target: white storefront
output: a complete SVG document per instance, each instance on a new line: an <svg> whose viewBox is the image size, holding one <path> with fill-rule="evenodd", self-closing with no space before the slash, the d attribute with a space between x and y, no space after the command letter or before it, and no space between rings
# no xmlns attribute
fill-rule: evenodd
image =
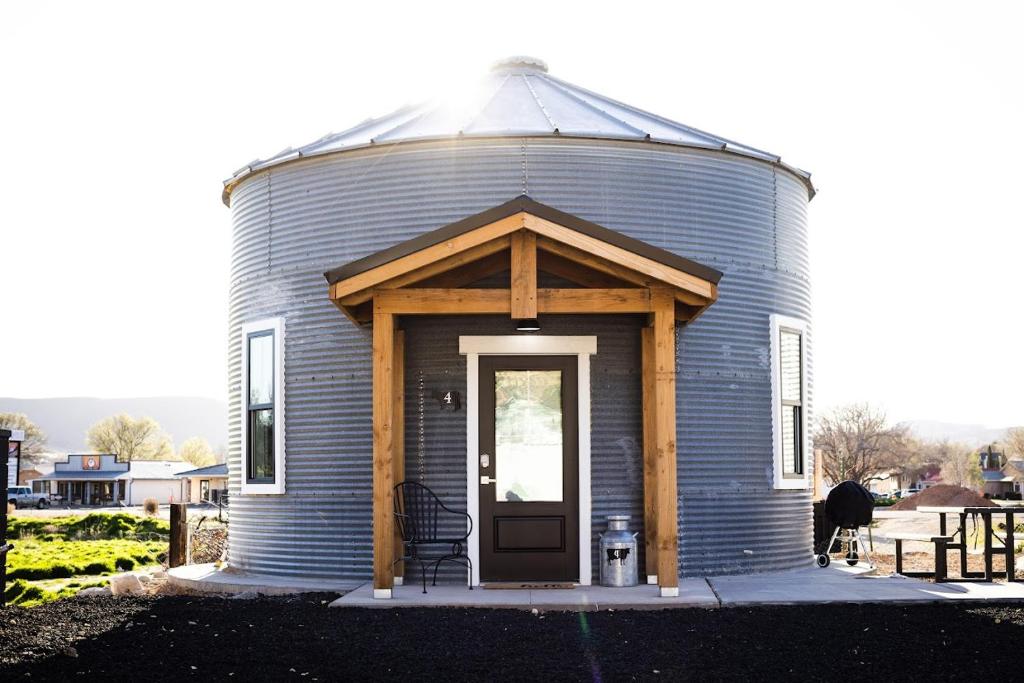
<svg viewBox="0 0 1024 683"><path fill-rule="evenodd" d="M49 493L59 502L67 502L78 505L141 505L147 499L152 498L163 504L187 500L179 473L192 468L189 463L180 461L140 461L120 462L114 454L70 454L66 462L56 464L53 472L36 480L47 482Z"/></svg>

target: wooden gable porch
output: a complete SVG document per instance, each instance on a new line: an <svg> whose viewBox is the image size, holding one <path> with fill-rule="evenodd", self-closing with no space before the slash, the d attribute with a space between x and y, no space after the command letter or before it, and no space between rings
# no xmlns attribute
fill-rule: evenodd
<svg viewBox="0 0 1024 683"><path fill-rule="evenodd" d="M393 517L393 487L404 475L404 337L399 323L403 315L506 315L516 321L531 321L548 314L639 314L647 317L642 331L643 469L646 575L656 577L664 595L674 595L678 592L676 432L676 325L693 321L716 300L720 272L539 203L524 196L326 273L331 301L356 325L373 324L373 584L377 596L388 597L394 584L396 549L400 549ZM540 273L564 286L538 287Z"/></svg>

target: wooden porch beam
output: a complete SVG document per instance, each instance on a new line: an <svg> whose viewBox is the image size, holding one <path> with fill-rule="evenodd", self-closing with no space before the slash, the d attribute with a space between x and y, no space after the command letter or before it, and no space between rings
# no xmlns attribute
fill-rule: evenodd
<svg viewBox="0 0 1024 683"><path fill-rule="evenodd" d="M609 275L616 279L641 287L665 287L666 283L656 278L595 255L565 243L545 237L538 237L537 244L542 253L552 254L595 271ZM686 290L678 289L674 291L676 299L688 305L704 307L715 300ZM712 294L717 298L717 287L712 283L707 283Z"/></svg>
<svg viewBox="0 0 1024 683"><path fill-rule="evenodd" d="M526 213L524 217L526 228L557 241L567 244L599 257L616 263L654 278L659 281L706 298L711 298L713 283L698 277L624 249L531 214Z"/></svg>
<svg viewBox="0 0 1024 683"><path fill-rule="evenodd" d="M411 287L428 288L455 288L466 287L484 278L509 270L510 264L510 255L508 250L503 250L457 268L447 271L417 282Z"/></svg>
<svg viewBox="0 0 1024 683"><path fill-rule="evenodd" d="M405 479L404 399L405 373L405 346L404 331L396 329L394 333L394 357L393 390L392 396L393 404L392 414L393 418L393 486ZM403 556L403 544L401 534L397 525L392 522L394 529L394 558L397 559ZM394 573L396 577L404 577L404 563L396 562Z"/></svg>
<svg viewBox="0 0 1024 683"><path fill-rule="evenodd" d="M374 297L376 303L375 310L383 310L393 315L412 314L511 314L511 290L507 289L415 289L377 290ZM585 314L592 313L647 313L652 311L651 295L649 290L638 288L628 289L537 289L537 313Z"/></svg>
<svg viewBox="0 0 1024 683"><path fill-rule="evenodd" d="M641 374L642 396L642 438L645 562L647 583L656 583L658 575L657 512L657 478L656 474L657 460L656 432L655 355L653 327L641 327Z"/></svg>
<svg viewBox="0 0 1024 683"><path fill-rule="evenodd" d="M629 287L631 283L603 272L585 266L548 251L538 250L537 257L538 270L543 271L584 287L599 288L620 288Z"/></svg>
<svg viewBox="0 0 1024 683"><path fill-rule="evenodd" d="M428 266L448 257L514 232L524 227L526 213L520 212L475 230L456 236L449 240L425 248L335 283L330 286L330 299L341 299L353 293L372 288L412 271Z"/></svg>
<svg viewBox="0 0 1024 683"><path fill-rule="evenodd" d="M395 316L375 300L374 305L372 372L372 386L373 494L372 500L373 534L373 580L374 598L391 598L394 582L394 527L393 504L394 470L394 392Z"/></svg>
<svg viewBox="0 0 1024 683"><path fill-rule="evenodd" d="M409 286L458 268L477 262L509 248L510 240L509 236L502 236L490 241L465 250L419 268L382 282L377 287L383 289L394 289ZM369 300L372 296L372 289L365 289L342 297L341 303L348 306L356 305Z"/></svg>
<svg viewBox="0 0 1024 683"><path fill-rule="evenodd" d="M511 296L511 317L516 320L533 319L537 317L538 310L537 291L537 268L536 233L522 230L511 235L511 276L510 280Z"/></svg>
<svg viewBox="0 0 1024 683"><path fill-rule="evenodd" d="M656 524L658 579L662 597L678 596L678 516L676 417L676 373L675 304L671 290L659 289L652 291L654 352L654 405L655 409L654 428L657 519Z"/></svg>
<svg viewBox="0 0 1024 683"><path fill-rule="evenodd" d="M578 313L646 313L651 311L650 290L641 288L629 288L625 289L538 289L538 310L543 313L573 314Z"/></svg>
<svg viewBox="0 0 1024 683"><path fill-rule="evenodd" d="M413 288L394 290L377 290L373 298L381 309L391 314L509 314L511 309L510 289L449 289Z"/></svg>

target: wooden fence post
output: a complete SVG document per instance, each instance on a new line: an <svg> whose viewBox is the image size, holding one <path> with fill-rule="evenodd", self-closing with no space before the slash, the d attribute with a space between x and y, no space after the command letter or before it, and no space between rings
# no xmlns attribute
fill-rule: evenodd
<svg viewBox="0 0 1024 683"><path fill-rule="evenodd" d="M6 558L7 552L14 547L6 543L8 497L8 459L9 439L12 433L8 430L0 429L0 475L2 479L0 483L0 518L0 608L5 604L4 594L6 590Z"/></svg>
<svg viewBox="0 0 1024 683"><path fill-rule="evenodd" d="M170 508L170 544L168 560L169 568L177 567L186 564L186 551L188 531L187 526L187 512L185 503L171 503Z"/></svg>

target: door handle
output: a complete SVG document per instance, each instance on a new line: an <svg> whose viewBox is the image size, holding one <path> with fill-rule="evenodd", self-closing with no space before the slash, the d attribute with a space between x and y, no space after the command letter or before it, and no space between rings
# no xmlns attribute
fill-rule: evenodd
<svg viewBox="0 0 1024 683"><path fill-rule="evenodd" d="M480 481L481 485L496 484L496 479L490 477L485 475L480 477Z"/></svg>

